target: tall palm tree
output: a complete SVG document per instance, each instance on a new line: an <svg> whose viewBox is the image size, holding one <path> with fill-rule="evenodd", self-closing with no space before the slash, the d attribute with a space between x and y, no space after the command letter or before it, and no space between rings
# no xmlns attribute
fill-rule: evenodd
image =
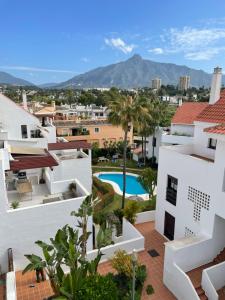
<svg viewBox="0 0 225 300"><path fill-rule="evenodd" d="M132 126L137 125L140 120L140 116L148 115L148 110L144 102L140 98L136 96L135 97L129 96L121 95L114 100L109 103L109 108L110 112L108 118L110 123L114 125L121 126L124 132L124 137L123 142L124 146L123 151L123 187L122 206L122 210L125 205L126 181L126 165L128 137L128 131L132 130Z"/></svg>

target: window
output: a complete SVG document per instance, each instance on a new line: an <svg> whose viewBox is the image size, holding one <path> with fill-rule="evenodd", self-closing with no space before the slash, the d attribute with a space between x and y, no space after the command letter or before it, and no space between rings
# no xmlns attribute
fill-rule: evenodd
<svg viewBox="0 0 225 300"><path fill-rule="evenodd" d="M94 129L95 133L99 133L99 128L96 128Z"/></svg>
<svg viewBox="0 0 225 300"><path fill-rule="evenodd" d="M83 127L85 128L82 128L82 132L87 132L87 128Z"/></svg>
<svg viewBox="0 0 225 300"><path fill-rule="evenodd" d="M217 141L216 139L210 138L209 137L208 144L208 148L212 149L216 149Z"/></svg>
<svg viewBox="0 0 225 300"><path fill-rule="evenodd" d="M167 201L176 206L177 191L178 179L175 178L169 175L168 176L167 182L166 199Z"/></svg>
<svg viewBox="0 0 225 300"><path fill-rule="evenodd" d="M27 129L27 125L21 125L21 132L22 138L28 138Z"/></svg>
<svg viewBox="0 0 225 300"><path fill-rule="evenodd" d="M152 142L152 147L156 147L156 137L153 137Z"/></svg>

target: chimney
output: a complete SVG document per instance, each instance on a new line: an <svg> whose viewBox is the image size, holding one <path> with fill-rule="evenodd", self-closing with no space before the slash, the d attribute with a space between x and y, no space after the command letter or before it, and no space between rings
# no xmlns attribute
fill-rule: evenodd
<svg viewBox="0 0 225 300"><path fill-rule="evenodd" d="M23 107L25 110L28 110L27 105L27 96L25 91L22 91L22 95Z"/></svg>
<svg viewBox="0 0 225 300"><path fill-rule="evenodd" d="M210 95L209 104L213 104L218 101L220 97L220 93L222 77L222 68L218 67L217 67L213 69L215 70L214 71L212 79Z"/></svg>

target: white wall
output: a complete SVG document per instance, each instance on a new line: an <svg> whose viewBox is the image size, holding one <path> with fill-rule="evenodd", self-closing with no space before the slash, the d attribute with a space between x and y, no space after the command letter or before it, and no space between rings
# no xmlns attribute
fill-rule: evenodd
<svg viewBox="0 0 225 300"><path fill-rule="evenodd" d="M13 248L14 264L16 270L21 270L26 266L27 262L23 254L30 254L34 253L39 255L41 253L39 248L33 243L38 240L42 240L48 242L50 237L54 237L57 230L67 224L71 226L75 227L76 223L76 219L70 215L71 211L78 210L85 197L83 197L62 201L31 207L23 208L19 208L15 210L11 210L1 214L1 220L0 237L1 241L0 254L0 262L3 271L7 271L7 248ZM90 217L88 225L88 231L92 231L92 221ZM88 250L92 249L91 236L88 245Z"/></svg>
<svg viewBox="0 0 225 300"><path fill-rule="evenodd" d="M137 216L135 224L137 224L153 221L155 220L155 210L151 210L153 211L147 211L140 213L137 214Z"/></svg>
<svg viewBox="0 0 225 300"><path fill-rule="evenodd" d="M118 243L101 248L101 251L104 255L101 260L101 262L111 259L115 252L119 250L125 250L128 254L132 253L134 249L138 252L144 250L144 238L138 230L130 223L125 219L123 219L123 234L122 241ZM91 259L90 260L95 258L98 251L96 248L95 250L89 251L88 254L88 259Z"/></svg>
<svg viewBox="0 0 225 300"><path fill-rule="evenodd" d="M91 193L92 187L92 174L91 161L91 157L90 155L87 157L78 159L74 159L60 160L60 165L58 166L53 167L53 171L50 171L52 175L53 181L68 180L76 178L78 178L82 185Z"/></svg>
<svg viewBox="0 0 225 300"><path fill-rule="evenodd" d="M16 275L14 271L10 272L9 271L6 275L6 300L15 300L17 299L16 290Z"/></svg>
<svg viewBox="0 0 225 300"><path fill-rule="evenodd" d="M191 124L173 124L172 122L171 127L171 134L173 134L177 133L182 135L186 135L193 136L194 134L194 123L193 125Z"/></svg>
<svg viewBox="0 0 225 300"><path fill-rule="evenodd" d="M202 280L201 284L204 289L207 296L210 300L215 300L219 299L217 291L224 287L225 285L225 262L222 262L222 263L215 265L204 270L203 271Z"/></svg>
<svg viewBox="0 0 225 300"><path fill-rule="evenodd" d="M8 131L8 138L11 139L20 139L22 138L21 131L21 125L27 125L28 137L30 137L30 130L37 129L37 126L40 125L39 120L31 114L26 111L11 100L2 94L0 94L0 122L2 123L3 127L4 130Z"/></svg>

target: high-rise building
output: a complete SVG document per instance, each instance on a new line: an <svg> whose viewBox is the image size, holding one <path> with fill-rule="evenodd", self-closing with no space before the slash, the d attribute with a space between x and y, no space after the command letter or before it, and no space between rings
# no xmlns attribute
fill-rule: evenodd
<svg viewBox="0 0 225 300"><path fill-rule="evenodd" d="M153 79L152 80L152 89L158 89L156 90L160 89L161 85L161 79L159 78L155 78Z"/></svg>
<svg viewBox="0 0 225 300"><path fill-rule="evenodd" d="M181 76L179 80L179 90L187 90L190 86L190 76Z"/></svg>

